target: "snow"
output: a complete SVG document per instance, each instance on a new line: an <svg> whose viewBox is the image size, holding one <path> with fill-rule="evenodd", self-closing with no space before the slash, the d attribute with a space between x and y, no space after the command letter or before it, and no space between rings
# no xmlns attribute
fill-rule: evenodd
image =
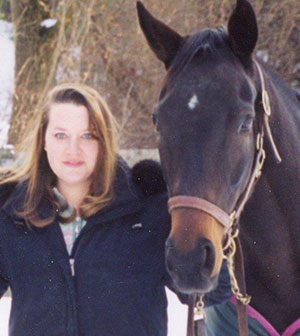
<svg viewBox="0 0 300 336"><path fill-rule="evenodd" d="M3 297L0 301L0 336L7 336L8 334L8 323L10 307L11 303L11 299L8 297Z"/></svg>
<svg viewBox="0 0 300 336"><path fill-rule="evenodd" d="M171 336L181 336L186 334L186 330L187 320L188 309L186 305L181 304L176 295L172 292L167 290L168 300L169 305L168 308L168 335Z"/></svg>
<svg viewBox="0 0 300 336"><path fill-rule="evenodd" d="M43 20L40 24L40 26L48 29L56 25L58 21L57 19L47 19Z"/></svg>
<svg viewBox="0 0 300 336"><path fill-rule="evenodd" d="M168 316L169 320L168 327L168 336L180 336L185 335L186 331L187 315L187 307L181 304L178 300L175 294L169 291L167 291L169 305L168 310ZM10 297L3 297L0 301L0 336L8 336L8 323L11 301Z"/></svg>
<svg viewBox="0 0 300 336"><path fill-rule="evenodd" d="M256 53L256 55L260 58L266 63L268 62L269 58L269 54L268 50L258 50Z"/></svg>
<svg viewBox="0 0 300 336"><path fill-rule="evenodd" d="M13 25L0 19L0 148L7 144L7 134L9 127L9 119L12 108L12 98L14 83L14 67L15 65L13 35ZM186 331L187 311L187 307L181 304L177 298L176 295L169 291L167 292L169 304L168 309L168 316L169 320L168 327L169 329L168 336L180 336L184 335ZM11 302L11 298L6 296L5 296L0 299L0 336L8 336L8 324ZM41 23L47 28L54 24L54 21L46 22L45 21Z"/></svg>
<svg viewBox="0 0 300 336"><path fill-rule="evenodd" d="M14 44L12 39L13 35L13 27L11 23L8 23L0 19L0 148L6 144L7 140L7 135L9 128L9 118L11 113L12 105L12 96L14 84L14 67L15 63L14 48Z"/></svg>

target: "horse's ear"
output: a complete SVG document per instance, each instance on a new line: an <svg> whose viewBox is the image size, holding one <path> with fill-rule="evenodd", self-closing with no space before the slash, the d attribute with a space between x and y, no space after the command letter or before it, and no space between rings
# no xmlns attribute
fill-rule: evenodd
<svg viewBox="0 0 300 336"><path fill-rule="evenodd" d="M258 30L256 18L255 13L251 5L247 0L237 0L236 6L229 20L228 25L228 33L231 46L235 54L243 58L250 57L255 47L258 37Z"/></svg>
<svg viewBox="0 0 300 336"><path fill-rule="evenodd" d="M137 9L139 21L140 25L149 45L152 50L160 60L164 63L167 70L178 51L181 45L183 38L176 32L166 25L160 21L154 18L147 10L142 3L138 1L137 4Z"/></svg>

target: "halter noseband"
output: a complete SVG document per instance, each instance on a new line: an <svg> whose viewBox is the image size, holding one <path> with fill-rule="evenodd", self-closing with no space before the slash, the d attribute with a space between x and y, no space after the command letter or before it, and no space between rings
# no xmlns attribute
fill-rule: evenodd
<svg viewBox="0 0 300 336"><path fill-rule="evenodd" d="M170 214L174 209L179 208L190 208L206 212L208 214L216 219L220 223L224 226L226 231L228 231L230 227L231 221L231 217L223 210L212 203L204 199L196 197L191 196L187 196L179 195L181 196L176 196L169 199L168 204Z"/></svg>

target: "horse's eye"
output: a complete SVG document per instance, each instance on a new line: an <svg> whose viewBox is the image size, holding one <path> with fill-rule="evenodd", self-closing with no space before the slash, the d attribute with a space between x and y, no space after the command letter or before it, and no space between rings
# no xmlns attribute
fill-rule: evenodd
<svg viewBox="0 0 300 336"><path fill-rule="evenodd" d="M239 130L241 133L250 131L252 129L254 118L252 115L248 115L245 119L241 125Z"/></svg>

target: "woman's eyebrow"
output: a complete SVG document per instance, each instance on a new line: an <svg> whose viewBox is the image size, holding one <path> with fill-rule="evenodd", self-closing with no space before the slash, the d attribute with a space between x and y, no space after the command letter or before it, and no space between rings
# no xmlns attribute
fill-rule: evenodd
<svg viewBox="0 0 300 336"><path fill-rule="evenodd" d="M57 130L66 131L66 129L62 127L54 127L54 130Z"/></svg>
<svg viewBox="0 0 300 336"><path fill-rule="evenodd" d="M56 126L58 127L54 127L54 130L67 131L67 129L62 127ZM93 130L91 128L87 128L80 131L81 132L90 132Z"/></svg>

